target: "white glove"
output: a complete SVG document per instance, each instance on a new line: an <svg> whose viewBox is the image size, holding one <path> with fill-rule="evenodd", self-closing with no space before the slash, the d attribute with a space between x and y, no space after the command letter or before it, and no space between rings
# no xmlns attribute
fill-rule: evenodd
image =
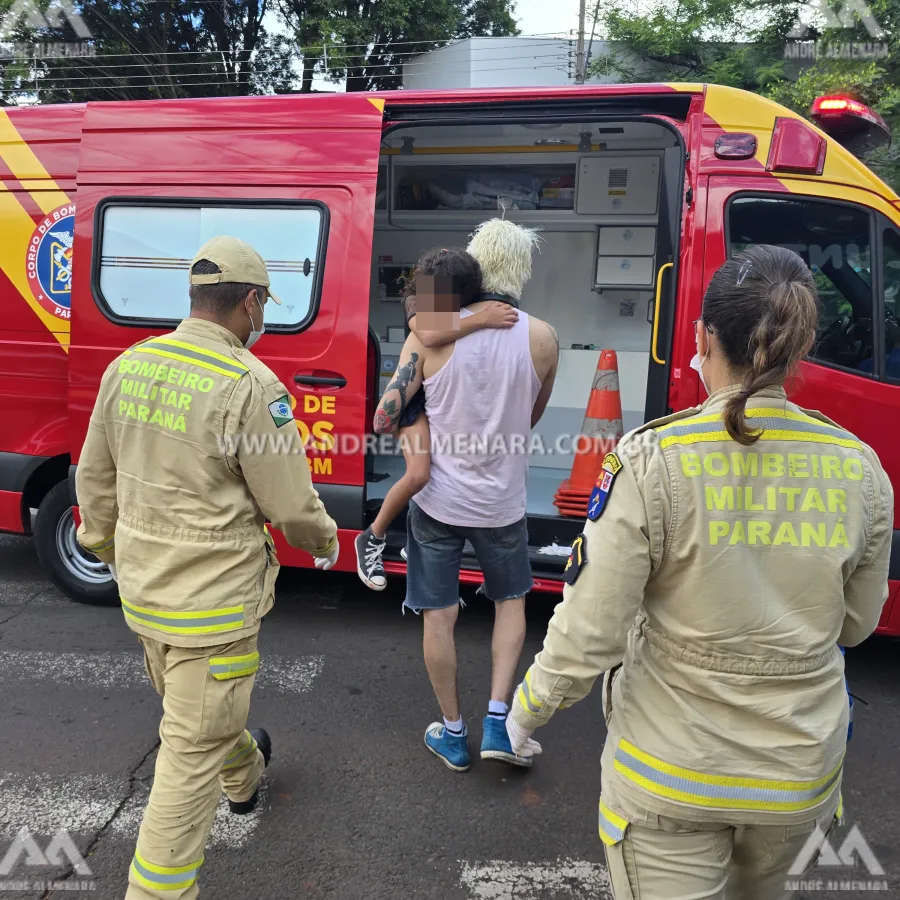
<svg viewBox="0 0 900 900"><path fill-rule="evenodd" d="M542 753L542 748L540 744L531 738L534 729L525 729L518 725L513 719L511 715L507 715L506 722L507 732L510 739L512 750L516 755L528 758Z"/></svg>
<svg viewBox="0 0 900 900"><path fill-rule="evenodd" d="M335 547L331 555L326 557L317 557L315 560L315 568L322 570L328 570L334 567L338 559L340 546L339 542L335 542Z"/></svg>
<svg viewBox="0 0 900 900"><path fill-rule="evenodd" d="M118 582L116 566L112 563L108 564L108 568L112 577L115 582Z"/></svg>

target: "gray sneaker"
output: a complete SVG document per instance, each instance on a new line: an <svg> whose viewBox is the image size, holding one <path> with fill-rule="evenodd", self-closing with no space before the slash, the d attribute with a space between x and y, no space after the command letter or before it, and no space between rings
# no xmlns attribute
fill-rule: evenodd
<svg viewBox="0 0 900 900"><path fill-rule="evenodd" d="M358 574L361 580L371 589L378 591L384 590L386 586L386 578L382 558L386 543L385 539L379 540L369 528L355 538L355 548Z"/></svg>

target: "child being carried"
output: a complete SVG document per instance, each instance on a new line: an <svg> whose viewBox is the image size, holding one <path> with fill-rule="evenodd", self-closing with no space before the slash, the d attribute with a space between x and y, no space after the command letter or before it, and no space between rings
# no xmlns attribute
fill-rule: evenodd
<svg viewBox="0 0 900 900"><path fill-rule="evenodd" d="M476 314L460 318L459 309L483 299L481 267L474 257L463 249L436 249L427 253L418 261L404 289L403 299L407 322L407 345L412 332L423 346L431 348L449 344L481 328L511 328L518 320L517 309L506 303L494 301ZM378 405L374 424L375 432L381 434L397 431L406 466L405 475L390 488L373 523L356 538L357 571L362 581L373 590L382 590L387 586L382 560L388 527L429 481L431 461L429 424L425 413L425 392L416 388L410 393L410 385L416 378L416 367L422 364L415 353L409 353L406 344L400 358L401 364Z"/></svg>

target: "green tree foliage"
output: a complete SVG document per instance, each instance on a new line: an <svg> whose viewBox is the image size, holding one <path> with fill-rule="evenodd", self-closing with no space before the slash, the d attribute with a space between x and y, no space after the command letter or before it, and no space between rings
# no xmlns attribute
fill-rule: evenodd
<svg viewBox="0 0 900 900"><path fill-rule="evenodd" d="M764 95L803 115L808 115L814 98L824 94L840 94L861 100L882 115L893 132L892 146L872 152L865 161L896 190L900 190L900 0L870 0L867 5L884 34L875 39L851 12L852 6L835 3L832 17L817 16L801 4L779 0L652 0L639 6L610 5L601 9L600 24L614 49L608 58L594 59L591 70L598 75L613 71L626 81L700 81L737 87ZM785 51L800 38L816 44L817 52L813 59L797 60ZM872 58L849 58L844 50L850 45L866 46L872 54L878 41L883 51Z"/></svg>
<svg viewBox="0 0 900 900"><path fill-rule="evenodd" d="M453 40L475 36L497 36L518 33L511 14L512 0L313 0L25 0L0 0L0 21L6 54L0 58L0 105L27 102L76 102L100 99L146 99L257 94L312 90L315 74L355 91L400 87L403 62ZM61 4L80 15L91 36L73 56L42 50L48 43L70 47L82 39L67 16L59 14ZM13 8L20 10L12 22L6 14Z"/></svg>
<svg viewBox="0 0 900 900"><path fill-rule="evenodd" d="M322 74L334 81L346 82L346 90L351 91L398 88L401 84L402 66L422 53L444 45L452 40L475 36L499 36L517 33L510 0L340 0L280 0L279 7L285 21L296 36L296 43L304 52L302 85L304 90L310 90L314 73Z"/></svg>
<svg viewBox="0 0 900 900"><path fill-rule="evenodd" d="M70 4L80 15L91 36L77 56L42 55L42 47L49 43L72 45L79 38L68 20L49 17L51 27L36 28L25 18L14 24L14 32L3 39L17 41L10 58L4 61L2 100L8 104L36 98L43 102L78 102L96 99L149 99L206 96L241 95L289 89L293 76L291 65L292 49L283 37L270 35L264 24L268 0L223 0L209 3L202 0L94 0ZM21 44L34 46L34 56L30 59L22 55ZM9 10L13 0L0 0L0 10ZM38 0L37 7L50 10L47 0Z"/></svg>

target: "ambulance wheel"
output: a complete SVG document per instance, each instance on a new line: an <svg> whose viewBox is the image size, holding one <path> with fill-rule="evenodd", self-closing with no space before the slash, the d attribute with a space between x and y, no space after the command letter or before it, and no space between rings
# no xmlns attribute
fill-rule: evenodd
<svg viewBox="0 0 900 900"><path fill-rule="evenodd" d="M70 499L68 482L60 482L46 495L39 508L34 529L34 534L37 553L40 562L55 585L74 601L91 605L110 606L120 605L118 588L107 566L82 548L76 540L76 526Z"/></svg>

